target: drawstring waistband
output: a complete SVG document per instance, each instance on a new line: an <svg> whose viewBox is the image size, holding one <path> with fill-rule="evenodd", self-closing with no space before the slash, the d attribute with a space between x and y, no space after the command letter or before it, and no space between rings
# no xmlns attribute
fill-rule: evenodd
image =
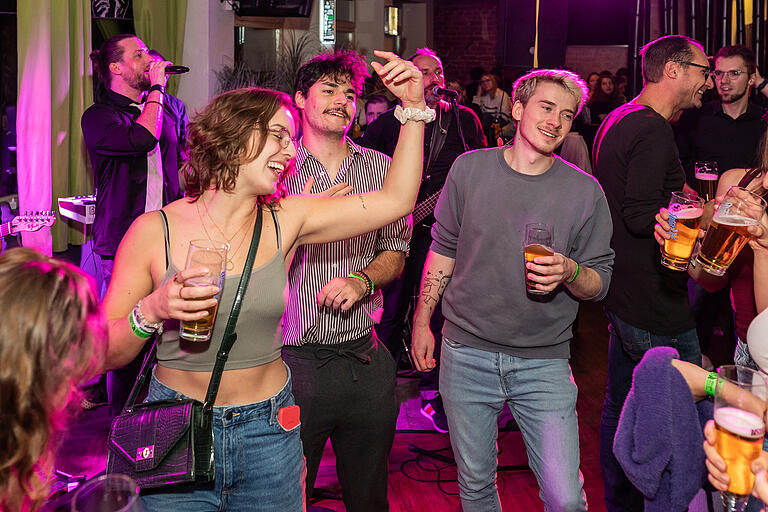
<svg viewBox="0 0 768 512"><path fill-rule="evenodd" d="M371 360L371 354L376 348L376 344L370 334L360 339L334 344L320 344L314 343L297 346L285 346L290 352L290 354L303 359L313 359L318 361L317 369L321 368L336 359L343 359L347 361L353 380L355 383L358 379L355 369L355 362L362 364L370 364Z"/></svg>

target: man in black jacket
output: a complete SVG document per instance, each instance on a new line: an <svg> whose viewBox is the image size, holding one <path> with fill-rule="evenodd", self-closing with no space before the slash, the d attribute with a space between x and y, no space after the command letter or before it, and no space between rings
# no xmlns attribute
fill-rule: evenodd
<svg viewBox="0 0 768 512"><path fill-rule="evenodd" d="M457 110L439 94L435 94L434 87L445 87L443 65L438 56L430 48L422 48L409 58L423 73L425 97L428 106L437 110L437 119L426 126L425 137L423 177L413 216L413 233L410 250L402 275L384 290L385 304L382 322L375 328L377 335L395 356L401 351L403 337L403 327L411 300L418 289L427 252L432 241L430 231L434 220L433 211L449 170L457 157L466 151L486 147L486 140L477 115L469 108L459 105ZM360 144L392 156L401 123L394 118L394 110L388 110L368 127L360 140ZM447 422L437 390L438 374L436 368L423 379L419 386L422 392L423 404L421 412L439 432L447 433ZM435 358L439 360L439 342L443 319L439 311L432 318L431 327L438 341Z"/></svg>

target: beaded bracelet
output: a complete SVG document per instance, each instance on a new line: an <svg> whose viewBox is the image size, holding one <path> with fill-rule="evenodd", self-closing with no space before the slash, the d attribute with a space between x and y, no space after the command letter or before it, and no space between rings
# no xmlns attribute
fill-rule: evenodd
<svg viewBox="0 0 768 512"><path fill-rule="evenodd" d="M347 276L361 280L366 284L366 296L372 295L374 291L374 286L373 282L369 276L363 271L357 272L352 272Z"/></svg>
<svg viewBox="0 0 768 512"><path fill-rule="evenodd" d="M163 333L163 322L152 323L148 322L142 313L141 309L142 299L140 299L137 303L133 310L133 314L135 314L135 321L136 325L144 331L152 333L156 331L159 336Z"/></svg>
<svg viewBox="0 0 768 512"><path fill-rule="evenodd" d="M573 283L579 274L581 268L578 262L577 263L577 268L574 274L570 280L566 281L567 284L569 284Z"/></svg>
<svg viewBox="0 0 768 512"><path fill-rule="evenodd" d="M369 291L368 295L373 295L373 294L375 290L375 286L373 281L368 274L361 270L361 271L356 272L361 275L362 275L365 279L368 285Z"/></svg>
<svg viewBox="0 0 768 512"><path fill-rule="evenodd" d="M147 105L151 103L153 103L157 104L162 108L163 105L164 104L159 101L153 100L149 100L145 102L145 105Z"/></svg>
<svg viewBox="0 0 768 512"><path fill-rule="evenodd" d="M709 372L706 378L705 383L705 394L708 396L714 397L715 395L717 379L717 372Z"/></svg>

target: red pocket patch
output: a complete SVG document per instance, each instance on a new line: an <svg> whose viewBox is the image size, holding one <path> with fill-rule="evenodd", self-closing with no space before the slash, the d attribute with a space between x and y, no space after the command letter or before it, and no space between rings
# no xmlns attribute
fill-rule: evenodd
<svg viewBox="0 0 768 512"><path fill-rule="evenodd" d="M291 430L300 424L300 409L298 405L294 405L282 408L278 412L278 421L285 430Z"/></svg>

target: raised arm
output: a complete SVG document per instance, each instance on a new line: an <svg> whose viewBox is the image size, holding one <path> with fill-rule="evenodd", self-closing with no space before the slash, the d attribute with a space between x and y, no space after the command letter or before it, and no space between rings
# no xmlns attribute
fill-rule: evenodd
<svg viewBox="0 0 768 512"><path fill-rule="evenodd" d="M380 190L374 192L337 198L326 198L298 196L284 198L285 211L297 211L299 216L297 244L322 243L348 238L375 230L408 214L413 208L418 191L422 170L424 122L411 119L402 125L392 161ZM410 62L402 60L393 53L376 51L376 56L387 59L387 64L372 63L373 68L390 90L401 99L403 108L425 110L421 72Z"/></svg>

